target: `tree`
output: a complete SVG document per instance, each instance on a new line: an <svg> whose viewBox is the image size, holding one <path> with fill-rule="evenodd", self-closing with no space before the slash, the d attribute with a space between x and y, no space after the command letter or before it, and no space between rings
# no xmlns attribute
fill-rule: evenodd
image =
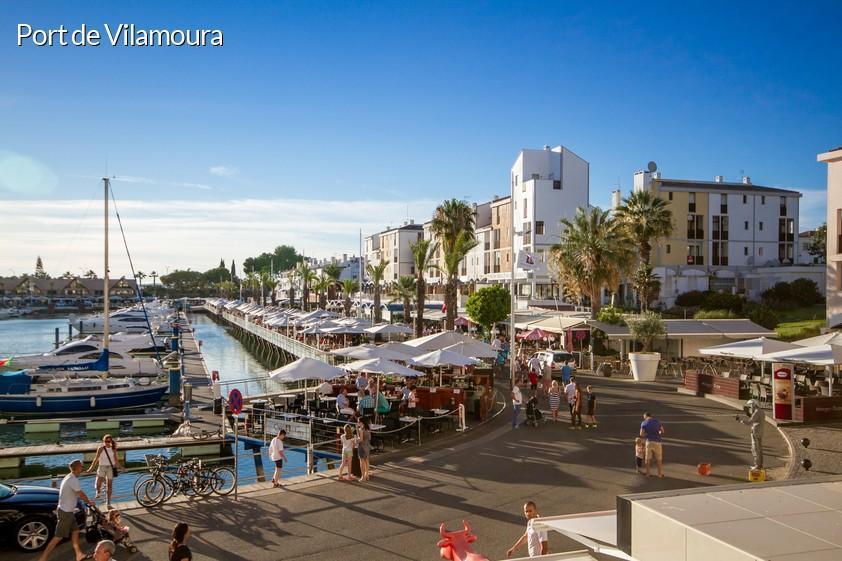
<svg viewBox="0 0 842 561"><path fill-rule="evenodd" d="M344 296L344 311L346 317L350 317L352 304L352 294L358 290L359 284L356 279L347 279L342 281L341 285Z"/></svg>
<svg viewBox="0 0 842 561"><path fill-rule="evenodd" d="M67 271L63 273L59 278L64 279L70 279L74 278L75 274L74 276L73 273L69 271Z"/></svg>
<svg viewBox="0 0 842 561"><path fill-rule="evenodd" d="M210 269L204 272L204 276L206 281L210 284L217 284L225 280L231 280L230 272L227 267L218 267L216 268Z"/></svg>
<svg viewBox="0 0 842 561"><path fill-rule="evenodd" d="M224 259L221 258L220 262L218 266L218 268L223 268L227 269L226 263L225 263Z"/></svg>
<svg viewBox="0 0 842 561"><path fill-rule="evenodd" d="M474 237L474 211L466 202L455 199L451 199L438 206L434 214L431 224L431 230L438 238L441 244L447 279L445 291L446 322L444 327L448 330L453 330L457 309L458 275L458 265L465 256L476 244Z"/></svg>
<svg viewBox="0 0 842 561"><path fill-rule="evenodd" d="M137 271L135 275L136 278L138 283L138 288L142 290L142 280L148 276L144 272L140 271Z"/></svg>
<svg viewBox="0 0 842 561"><path fill-rule="evenodd" d="M324 269L313 285L313 289L318 293L318 307L321 309L327 309L327 292L329 289L336 281L325 273Z"/></svg>
<svg viewBox="0 0 842 561"><path fill-rule="evenodd" d="M97 274L92 270L89 270L84 273L84 278L89 279L93 279L97 278Z"/></svg>
<svg viewBox="0 0 842 561"><path fill-rule="evenodd" d="M627 272L634 257L634 249L626 231L618 221L611 218L607 211L595 207L590 209L578 208L573 220L565 219L561 220L562 228L561 241L550 249L550 257L562 283L579 297L589 297L594 315L598 314L601 303L601 294L604 287L616 292L622 274Z"/></svg>
<svg viewBox="0 0 842 561"><path fill-rule="evenodd" d="M827 224L825 222L815 230L808 246L808 252L814 259L817 263L825 263L827 254Z"/></svg>
<svg viewBox="0 0 842 561"><path fill-rule="evenodd" d="M501 285L496 284L480 289L471 294L466 303L466 310L471 320L480 325L489 333L495 324L506 319L510 313L511 293Z"/></svg>
<svg viewBox="0 0 842 561"><path fill-rule="evenodd" d="M312 284L317 278L314 271L308 267L303 261L299 266L298 271L298 277L302 284L302 309L306 312L309 308L310 289Z"/></svg>
<svg viewBox="0 0 842 561"><path fill-rule="evenodd" d="M34 278L39 279L44 279L49 278L44 268L41 256L37 256L36 264L35 267Z"/></svg>
<svg viewBox="0 0 842 561"><path fill-rule="evenodd" d="M637 315L631 315L624 317L629 329L630 335L635 339L643 342L643 352L652 352L652 350L655 338L666 333L665 326L660 314L651 311L647 311Z"/></svg>
<svg viewBox="0 0 842 561"><path fill-rule="evenodd" d="M235 261L232 259L230 271L230 278L235 281L238 279L237 273L236 272L236 268Z"/></svg>
<svg viewBox="0 0 842 561"><path fill-rule="evenodd" d="M651 303L659 293L661 284L658 275L654 274L652 266L647 263L640 263L632 279L632 285L639 296L642 311L646 311Z"/></svg>
<svg viewBox="0 0 842 561"><path fill-rule="evenodd" d="M390 302L400 302L403 306L403 322L409 324L410 320L411 306L411 301L415 295L416 286L416 281L415 277L403 275L390 287L390 294L393 298Z"/></svg>
<svg viewBox="0 0 842 561"><path fill-rule="evenodd" d="M197 271L188 270L176 270L168 274L161 277L162 283L170 287L176 295L183 296L200 294L205 288L206 284L203 274Z"/></svg>
<svg viewBox="0 0 842 561"><path fill-rule="evenodd" d="M156 286L156 279L158 276L157 272L154 269L150 274L149 276L153 279L153 292L155 292Z"/></svg>
<svg viewBox="0 0 842 561"><path fill-rule="evenodd" d="M264 270L272 272L287 270L297 265L303 260L303 256L299 255L292 246L285 245L281 245L276 247L272 253L265 252L255 257L249 257L243 261L243 266L244 270L252 270L259 271Z"/></svg>
<svg viewBox="0 0 842 561"><path fill-rule="evenodd" d="M388 264L386 261L381 260L377 265L370 263L366 265L366 271L371 277L373 284L373 323L377 324L382 321L382 310L380 309L381 301L381 285L385 270Z"/></svg>
<svg viewBox="0 0 842 561"><path fill-rule="evenodd" d="M415 285L416 289L416 305L415 338L423 336L423 320L426 286L424 275L426 271L434 269L434 257L439 247L438 243L428 239L421 239L414 243L410 243L410 247L413 257L416 279Z"/></svg>

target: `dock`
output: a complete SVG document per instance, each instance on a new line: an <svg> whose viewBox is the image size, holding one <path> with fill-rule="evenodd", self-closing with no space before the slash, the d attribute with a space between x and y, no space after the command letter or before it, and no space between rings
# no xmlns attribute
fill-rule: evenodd
<svg viewBox="0 0 842 561"><path fill-rule="evenodd" d="M13 426L18 425L23 425L25 434L40 434L59 433L64 426L84 424L87 431L99 431L118 430L122 426L128 425L134 428L149 428L164 427L169 423L180 423L180 414L173 413L154 413L127 415L118 415L92 418L78 417L56 418L44 419L36 418L3 420L0 424Z"/></svg>

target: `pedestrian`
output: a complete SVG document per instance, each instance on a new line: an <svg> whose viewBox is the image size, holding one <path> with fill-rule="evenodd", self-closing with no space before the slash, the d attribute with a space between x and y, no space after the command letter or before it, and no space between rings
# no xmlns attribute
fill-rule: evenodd
<svg viewBox="0 0 842 561"><path fill-rule="evenodd" d="M642 468L644 464L645 456L645 440L639 436L636 437L634 442L635 446L635 460L636 470L638 474L643 474Z"/></svg>
<svg viewBox="0 0 842 561"><path fill-rule="evenodd" d="M575 390L573 394L573 406L571 412L571 429L582 430L582 415L581 413L583 405L583 395L580 387L577 382L571 382L574 386Z"/></svg>
<svg viewBox="0 0 842 561"><path fill-rule="evenodd" d="M537 373L541 371L542 367L541 361L537 354L535 354L527 361L527 372L531 374L533 372Z"/></svg>
<svg viewBox="0 0 842 561"><path fill-rule="evenodd" d="M529 557L536 557L548 554L548 540L546 530L539 530L534 527L533 521L540 516L537 511L537 507L535 501L527 501L523 508L527 523L526 531L518 540L507 552L507 558L511 558L514 552L526 542L528 551Z"/></svg>
<svg viewBox="0 0 842 561"><path fill-rule="evenodd" d="M110 540L100 540L97 544L92 554L93 561L108 561L113 559L113 555L116 549L116 546L114 542Z"/></svg>
<svg viewBox="0 0 842 561"><path fill-rule="evenodd" d="M361 474L360 481L369 481L369 466L371 446L371 436L370 423L368 419L364 417L359 419L357 425L358 451L358 455L360 462Z"/></svg>
<svg viewBox="0 0 842 561"><path fill-rule="evenodd" d="M275 464L272 480L273 487L277 488L281 486L281 475L284 461L287 459L285 455L283 442L286 436L286 431L281 429L275 437L271 441L269 447L269 454L270 458Z"/></svg>
<svg viewBox="0 0 842 561"><path fill-rule="evenodd" d="M552 384L552 369L550 369L546 372L545 372L541 379L541 383L542 387L541 390L544 395L548 395Z"/></svg>
<svg viewBox="0 0 842 561"><path fill-rule="evenodd" d="M106 504L107 508L111 508L111 501L113 485L113 480L119 468L121 467L117 451L117 447L115 442L110 434L103 435L102 443L97 449L95 456L86 472L91 472L96 464L98 465L96 474L95 485L96 492L95 499L100 498L102 493L102 484L106 483Z"/></svg>
<svg viewBox="0 0 842 561"><path fill-rule="evenodd" d="M561 369L562 383L566 385L570 380L572 376L572 369L569 363L565 361Z"/></svg>
<svg viewBox="0 0 842 561"><path fill-rule="evenodd" d="M750 469L755 470L764 468L762 442L766 415L756 400L753 399L746 402L744 409L747 416L744 417L737 414L737 420L746 425L751 426L751 449L754 462Z"/></svg>
<svg viewBox="0 0 842 561"><path fill-rule="evenodd" d="M353 480L354 478L351 472L351 465L353 457L353 451L356 445L356 438L354 437L353 430L350 424L346 424L340 437L342 456L342 458L338 474L338 480L343 481ZM347 469L347 477L342 477L343 469Z"/></svg>
<svg viewBox="0 0 842 561"><path fill-rule="evenodd" d="M597 428L597 421L595 416L596 406L596 395L593 393L591 385L587 385L585 395L584 393L585 409L585 413L586 419L585 428Z"/></svg>
<svg viewBox="0 0 842 561"><path fill-rule="evenodd" d="M537 389L540 370L529 369L528 378L530 386L530 390L534 393Z"/></svg>
<svg viewBox="0 0 842 561"><path fill-rule="evenodd" d="M364 390L368 387L368 373L363 372L358 375L356 382L356 387L358 392L362 392Z"/></svg>
<svg viewBox="0 0 842 561"><path fill-rule="evenodd" d="M401 399L399 407L399 414L402 416L406 414L409 404L409 399L411 391L407 383L403 382L401 387L400 394Z"/></svg>
<svg viewBox="0 0 842 561"><path fill-rule="evenodd" d="M169 561L192 561L192 553L186 544L191 534L188 524L184 522L179 522L173 528L171 540L169 547Z"/></svg>
<svg viewBox="0 0 842 561"><path fill-rule="evenodd" d="M511 397L512 401L513 408L512 427L517 429L518 425L519 415L521 407L523 400L521 391L518 385L515 384L512 389Z"/></svg>
<svg viewBox="0 0 842 561"><path fill-rule="evenodd" d="M658 419L652 416L649 412L644 412L644 419L640 427L640 437L645 438L645 475L650 476L650 466L653 456L657 462L658 477L663 478L663 461L662 438L664 431L664 427Z"/></svg>
<svg viewBox="0 0 842 561"><path fill-rule="evenodd" d="M558 413L561 397L561 389L557 381L553 379L548 394L549 404L552 415L552 420L557 422L559 420Z"/></svg>
<svg viewBox="0 0 842 561"><path fill-rule="evenodd" d="M575 401L575 397L576 387L575 380L571 379L564 387L565 397L568 405L571 423L573 425L573 409Z"/></svg>
<svg viewBox="0 0 842 561"><path fill-rule="evenodd" d="M348 391L346 387L343 387L340 392L337 396L336 405L336 409L339 414L351 417L355 417L355 412L350 406L350 402L348 396Z"/></svg>
<svg viewBox="0 0 842 561"><path fill-rule="evenodd" d="M70 538L78 561L86 557L81 549L79 541L79 530L75 516L75 511L77 507L77 501L81 498L87 505L93 505L93 501L82 491L78 477L83 469L83 461L76 459L69 464L70 472L64 477L60 486L58 506L56 513L57 517L55 534L44 550L39 558L40 561L46 561L51 553L62 540Z"/></svg>

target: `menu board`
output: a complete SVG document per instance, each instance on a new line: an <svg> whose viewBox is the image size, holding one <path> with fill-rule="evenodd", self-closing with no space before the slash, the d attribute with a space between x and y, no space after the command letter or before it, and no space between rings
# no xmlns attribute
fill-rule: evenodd
<svg viewBox="0 0 842 561"><path fill-rule="evenodd" d="M794 396L794 368L792 364L788 363L773 363L772 389L773 397L773 418L776 420L793 420Z"/></svg>

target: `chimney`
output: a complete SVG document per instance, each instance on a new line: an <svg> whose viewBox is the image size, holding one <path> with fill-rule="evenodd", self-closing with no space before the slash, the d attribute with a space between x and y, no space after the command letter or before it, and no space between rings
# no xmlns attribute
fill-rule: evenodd
<svg viewBox="0 0 842 561"><path fill-rule="evenodd" d="M621 192L618 188L617 190L612 191L612 209L617 209L620 205L621 207L621 201L622 199Z"/></svg>
<svg viewBox="0 0 842 561"><path fill-rule="evenodd" d="M544 145L544 150L546 151L550 151L550 149L551 149L549 145Z"/></svg>
<svg viewBox="0 0 842 561"><path fill-rule="evenodd" d="M715 182L718 183L722 183L724 178L722 175L716 175L714 179Z"/></svg>
<svg viewBox="0 0 842 561"><path fill-rule="evenodd" d="M746 185L751 185L751 180L749 176L743 176L742 179L742 183Z"/></svg>

